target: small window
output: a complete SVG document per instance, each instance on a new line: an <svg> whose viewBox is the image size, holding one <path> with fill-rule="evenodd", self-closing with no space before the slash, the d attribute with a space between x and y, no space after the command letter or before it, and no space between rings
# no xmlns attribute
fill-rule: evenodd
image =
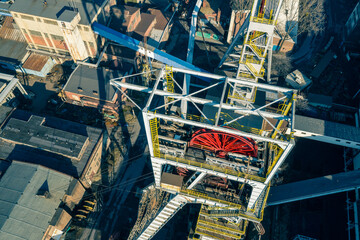
<svg viewBox="0 0 360 240"><path fill-rule="evenodd" d="M34 21L34 18L26 15L20 15L22 19L29 20L30 21Z"/></svg>
<svg viewBox="0 0 360 240"><path fill-rule="evenodd" d="M44 35L46 38L50 38L49 37L47 33L44 33Z"/></svg>
<svg viewBox="0 0 360 240"><path fill-rule="evenodd" d="M90 47L93 48L94 48L94 44L92 42L88 42Z"/></svg>
<svg viewBox="0 0 360 240"><path fill-rule="evenodd" d="M96 95L98 95L98 92L95 90L93 90L93 94Z"/></svg>
<svg viewBox="0 0 360 240"><path fill-rule="evenodd" d="M42 36L41 32L32 30L29 30L29 33L32 35L37 36L41 36L42 38Z"/></svg>
<svg viewBox="0 0 360 240"><path fill-rule="evenodd" d="M88 32L89 30L89 28L88 27L84 27L84 30Z"/></svg>
<svg viewBox="0 0 360 240"><path fill-rule="evenodd" d="M80 87L76 88L78 89L78 92L83 92L83 89Z"/></svg>
<svg viewBox="0 0 360 240"><path fill-rule="evenodd" d="M37 22L42 22L40 18L37 18Z"/></svg>
<svg viewBox="0 0 360 240"><path fill-rule="evenodd" d="M62 36L56 35L51 34L52 39L55 40L59 41L63 41L64 39Z"/></svg>
<svg viewBox="0 0 360 240"><path fill-rule="evenodd" d="M82 30L82 28L79 24L78 28L81 32Z"/></svg>
<svg viewBox="0 0 360 240"><path fill-rule="evenodd" d="M57 22L57 21L50 20L44 19L44 23L54 25L58 25Z"/></svg>
<svg viewBox="0 0 360 240"><path fill-rule="evenodd" d="M14 13L13 15L14 17L18 17L18 15Z"/></svg>

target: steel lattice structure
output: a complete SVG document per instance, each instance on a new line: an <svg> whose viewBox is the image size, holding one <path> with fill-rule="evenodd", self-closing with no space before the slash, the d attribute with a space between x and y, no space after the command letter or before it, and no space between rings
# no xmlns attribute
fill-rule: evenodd
<svg viewBox="0 0 360 240"><path fill-rule="evenodd" d="M295 109L296 90L261 83L257 80L262 77L263 65L268 49L271 44L273 32L281 1L269 0L257 0L254 4L244 30L244 42L234 78L169 66L164 67L156 73L156 80L151 83L152 87L135 84L128 78L112 80L111 84L115 86L137 106L141 109L143 117L155 182L152 188L158 191L161 201L157 203L155 210L146 216L138 216L137 222L128 239L151 239L171 217L187 203L202 204L194 233L189 237L196 239L242 239L249 221L254 222L259 232L263 233L261 223L271 180L294 146L292 134ZM185 89L189 84L183 78L183 74L200 78L205 78L212 84L197 91ZM146 103L142 108L128 96L125 88L150 94ZM285 134L290 128L290 135ZM146 190L144 195L149 195Z"/></svg>

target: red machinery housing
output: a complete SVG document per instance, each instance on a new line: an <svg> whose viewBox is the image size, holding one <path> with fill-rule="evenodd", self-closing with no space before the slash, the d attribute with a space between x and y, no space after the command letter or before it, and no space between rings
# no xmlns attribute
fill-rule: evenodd
<svg viewBox="0 0 360 240"><path fill-rule="evenodd" d="M256 142L252 139L232 134L206 129L200 129L193 134L189 144L190 147L193 147L207 150L215 153L217 157L225 158L229 152L242 154L247 156L256 157L257 155L257 147Z"/></svg>

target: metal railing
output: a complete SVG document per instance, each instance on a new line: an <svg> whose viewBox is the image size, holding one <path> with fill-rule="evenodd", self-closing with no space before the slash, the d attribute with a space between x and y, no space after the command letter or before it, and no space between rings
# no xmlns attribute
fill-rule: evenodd
<svg viewBox="0 0 360 240"><path fill-rule="evenodd" d="M265 24L272 25L276 25L276 21L274 20L264 18L258 17L256 17L252 16L251 18L250 16L250 21L253 22L255 22Z"/></svg>
<svg viewBox="0 0 360 240"><path fill-rule="evenodd" d="M158 123L157 118L154 118L149 121L150 122L151 138L152 138L153 150L154 157L160 157L160 149L159 145L158 130Z"/></svg>
<svg viewBox="0 0 360 240"><path fill-rule="evenodd" d="M201 163L196 161L186 159L166 154L160 153L160 158L161 158L172 161L189 165L214 171L227 174L238 177L245 178L245 173L239 172L232 169L225 168L223 167L219 167L205 163ZM251 175L248 174L247 179L264 183L266 179L262 177Z"/></svg>
<svg viewBox="0 0 360 240"><path fill-rule="evenodd" d="M167 91L171 93L174 93L174 89L173 74L172 67L167 65L166 64L165 71L166 78L167 84L166 83L167 89ZM174 98L170 97L167 97L167 98L169 102L174 101Z"/></svg>

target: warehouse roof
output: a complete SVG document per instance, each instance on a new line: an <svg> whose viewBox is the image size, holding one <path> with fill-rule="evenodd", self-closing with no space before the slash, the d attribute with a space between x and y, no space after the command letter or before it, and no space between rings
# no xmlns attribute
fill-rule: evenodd
<svg viewBox="0 0 360 240"><path fill-rule="evenodd" d="M102 134L102 130L100 129L69 121L53 117L44 117L34 116L30 113L20 110L16 110L11 115L3 127L9 126L12 129L12 123L25 123L28 129L15 133L16 137L5 134L1 134L0 141L0 159L15 160L39 164L58 171L72 176L76 178L80 177L92 153ZM57 144L61 149L67 140L61 139L65 137L68 139L67 146L74 146L73 152L78 151L75 147L75 144L80 145L86 137L87 144L85 144L83 153L78 159L68 156L72 152L65 154L61 154L60 150L56 148ZM42 120L42 126L38 125L40 120ZM30 133L34 134L29 137L28 128ZM30 142L31 137L35 137L32 142ZM53 135L57 138L52 138ZM39 129L41 131L35 131Z"/></svg>
<svg viewBox="0 0 360 240"><path fill-rule="evenodd" d="M71 183L72 177L49 169L42 166L19 162L14 161L7 170L0 180L0 239L14 240L23 239L36 240L41 239L53 218L66 191Z"/></svg>
<svg viewBox="0 0 360 240"><path fill-rule="evenodd" d="M7 123L2 129L0 133L0 138L7 140L13 141L20 144L28 145L32 147L42 149L59 154L69 157L79 159L81 150L85 148L88 140L87 136L76 134L53 128L46 126L45 118L38 116L33 115L26 121L19 119L11 118Z"/></svg>

